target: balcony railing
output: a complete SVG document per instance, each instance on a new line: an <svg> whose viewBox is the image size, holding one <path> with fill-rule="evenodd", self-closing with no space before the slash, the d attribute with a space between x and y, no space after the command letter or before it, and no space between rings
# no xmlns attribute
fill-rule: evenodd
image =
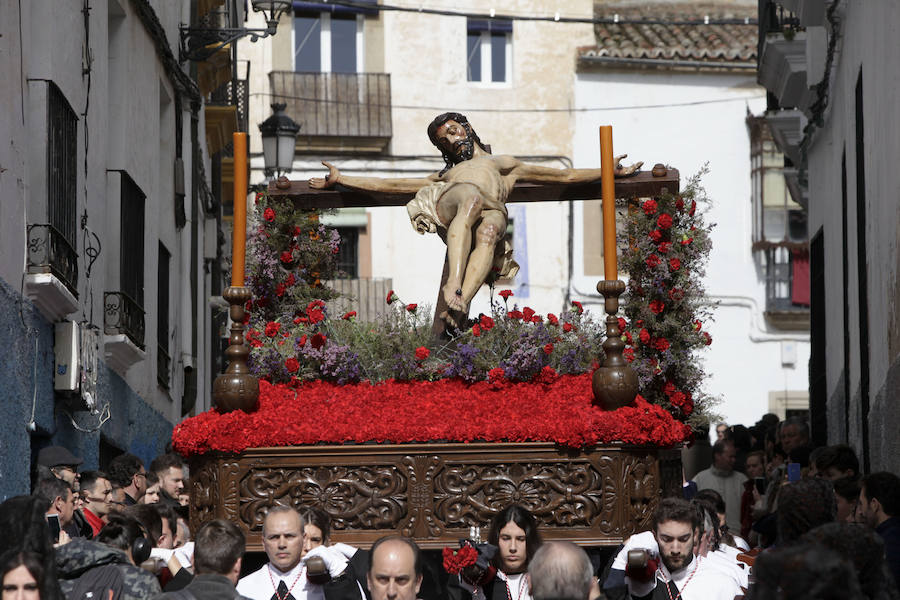
<svg viewBox="0 0 900 600"><path fill-rule="evenodd" d="M78 272L77 253L65 236L50 224L33 224L28 226L27 237L27 267L29 273L51 273L59 279L77 299Z"/></svg>
<svg viewBox="0 0 900 600"><path fill-rule="evenodd" d="M757 58L761 60L767 34L782 34L789 39L800 29L798 17L792 12L785 9L777 0L759 0L759 16L758 21L759 33Z"/></svg>
<svg viewBox="0 0 900 600"><path fill-rule="evenodd" d="M269 74L271 88L274 100L288 104L285 112L301 126L298 142L302 146L304 138L366 138L372 140L380 140L382 148L392 135L390 74L377 73L305 73L276 71Z"/></svg>
<svg viewBox="0 0 900 600"><path fill-rule="evenodd" d="M144 312L141 306L124 292L104 292L104 332L109 335L125 334L137 347L143 350L144 346L145 327Z"/></svg>

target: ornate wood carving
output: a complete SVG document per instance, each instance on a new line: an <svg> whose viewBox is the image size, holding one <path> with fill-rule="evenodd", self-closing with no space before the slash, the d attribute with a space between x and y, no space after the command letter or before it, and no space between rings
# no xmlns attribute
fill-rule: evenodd
<svg viewBox="0 0 900 600"><path fill-rule="evenodd" d="M475 444L362 445L251 449L236 457L206 456L192 461L192 523L194 527L219 516L237 521L248 535L248 550L261 550L260 530L266 509L272 505L317 506L332 516L334 540L365 546L384 534L398 532L415 538L425 548L446 546L466 534L471 525L486 527L493 515L510 503L520 503L533 511L546 539L566 539L593 545L614 545L635 531L646 530L664 488L677 491L680 486L680 455L677 451L607 446L582 452L560 449L551 444L532 443L514 444Z"/></svg>

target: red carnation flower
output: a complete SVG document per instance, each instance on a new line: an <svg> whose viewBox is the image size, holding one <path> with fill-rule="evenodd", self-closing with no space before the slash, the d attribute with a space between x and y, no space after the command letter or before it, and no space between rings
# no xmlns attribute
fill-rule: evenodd
<svg viewBox="0 0 900 600"><path fill-rule="evenodd" d="M630 347L628 347L623 350L623 355L625 358L627 362L632 362L634 359L634 349Z"/></svg>
<svg viewBox="0 0 900 600"><path fill-rule="evenodd" d="M552 353L554 348L553 344L551 343L547 343L543 348L544 352L548 355Z"/></svg>
<svg viewBox="0 0 900 600"><path fill-rule="evenodd" d="M572 305L578 314L583 314L584 310L582 303L578 301L572 301Z"/></svg>
<svg viewBox="0 0 900 600"><path fill-rule="evenodd" d="M394 291L395 290L390 290L387 295L386 298L386 304L390 304L396 300L400 299L399 298Z"/></svg>
<svg viewBox="0 0 900 600"><path fill-rule="evenodd" d="M289 373L296 373L299 369L300 365L298 360L292 357L285 360L285 367Z"/></svg>
<svg viewBox="0 0 900 600"><path fill-rule="evenodd" d="M639 338L642 343L647 344L649 341L651 336L647 330L648 329L642 328L639 333Z"/></svg>
<svg viewBox="0 0 900 600"><path fill-rule="evenodd" d="M654 243L658 243L661 239L662 237L662 233L659 229L655 229L649 233L648 236Z"/></svg>
<svg viewBox="0 0 900 600"><path fill-rule="evenodd" d="M671 396L676 390L675 384L671 381L668 381L665 385L663 390L664 392L667 396Z"/></svg>
<svg viewBox="0 0 900 600"><path fill-rule="evenodd" d="M702 327L702 322L699 320L694 320L692 324L693 327L695 331L700 331Z"/></svg>
<svg viewBox="0 0 900 600"><path fill-rule="evenodd" d="M264 332L266 336L270 337L274 337L279 332L281 325L280 323L271 321L266 324Z"/></svg>
<svg viewBox="0 0 900 600"><path fill-rule="evenodd" d="M712 339L709 333L704 331L701 335L703 336L705 345L711 345L712 341Z"/></svg>
<svg viewBox="0 0 900 600"><path fill-rule="evenodd" d="M296 324L300 324L301 322L301 317L296 317L293 319L293 323Z"/></svg>
<svg viewBox="0 0 900 600"><path fill-rule="evenodd" d="M693 241L693 237L684 237L680 242L682 246L686 246L692 243Z"/></svg>
<svg viewBox="0 0 900 600"><path fill-rule="evenodd" d="M280 260L283 264L287 265L293 262L293 256L290 251L284 250L280 256Z"/></svg>
<svg viewBox="0 0 900 600"><path fill-rule="evenodd" d="M326 336L321 333L316 333L312 338L310 342L313 348L318 350L325 345L327 339Z"/></svg>
<svg viewBox="0 0 900 600"><path fill-rule="evenodd" d="M651 216L656 213L657 209L657 205L656 201L652 199L648 199L643 203L642 208L644 212L647 216Z"/></svg>
<svg viewBox="0 0 900 600"><path fill-rule="evenodd" d="M552 325L558 325L558 319L556 315L552 313L548 313L547 317L547 321Z"/></svg>
<svg viewBox="0 0 900 600"><path fill-rule="evenodd" d="M677 302L683 299L685 295L684 291L679 288L673 288L669 290L668 295L670 299Z"/></svg>
<svg viewBox="0 0 900 600"><path fill-rule="evenodd" d="M670 345L667 339L663 337L661 337L654 340L653 345L657 351L663 352L668 349Z"/></svg>
<svg viewBox="0 0 900 600"><path fill-rule="evenodd" d="M293 229L293 235L294 237L298 237L302 232L301 228L299 226L295 226Z"/></svg>
<svg viewBox="0 0 900 600"><path fill-rule="evenodd" d="M263 215L264 219L268 222L273 222L276 217L275 211L271 207L267 207L264 211Z"/></svg>
<svg viewBox="0 0 900 600"><path fill-rule="evenodd" d="M514 295L512 291L508 289L504 289L499 292L498 295L502 297L505 302L509 297L514 296Z"/></svg>
<svg viewBox="0 0 900 600"><path fill-rule="evenodd" d="M661 242L658 247L658 251L662 254L667 254L672 244L671 242Z"/></svg>
<svg viewBox="0 0 900 600"><path fill-rule="evenodd" d="M480 325L483 330L487 331L494 327L495 323L492 317L484 315L480 315Z"/></svg>
<svg viewBox="0 0 900 600"><path fill-rule="evenodd" d="M286 291L286 287L284 283L282 283L277 285L275 289L275 293L277 297L282 297Z"/></svg>
<svg viewBox="0 0 900 600"><path fill-rule="evenodd" d="M419 346L415 351L415 357L417 361L422 361L428 358L430 354L430 350L423 346Z"/></svg>
<svg viewBox="0 0 900 600"><path fill-rule="evenodd" d="M325 316L322 310L317 308L308 311L307 315L310 323L314 324L324 320Z"/></svg>
<svg viewBox="0 0 900 600"><path fill-rule="evenodd" d="M650 310L655 314L660 314L664 309L665 305L662 301L658 300L652 300L649 304Z"/></svg>
<svg viewBox="0 0 900 600"><path fill-rule="evenodd" d="M541 371L533 377L533 381L537 383L541 383L549 385L554 383L558 377L558 373L551 367L549 365L542 367Z"/></svg>
<svg viewBox="0 0 900 600"><path fill-rule="evenodd" d="M490 382L495 383L501 382L505 377L505 372L503 368L499 367L496 367L488 371L488 377Z"/></svg>
<svg viewBox="0 0 900 600"><path fill-rule="evenodd" d="M672 226L672 218L668 213L663 213L658 217L657 222L658 227L663 230L668 229Z"/></svg>
<svg viewBox="0 0 900 600"><path fill-rule="evenodd" d="M478 337L481 335L482 331L480 325L476 324L472 326L472 332L473 336Z"/></svg>
<svg viewBox="0 0 900 600"><path fill-rule="evenodd" d="M675 205L676 209L681 211L684 207L684 202L683 198L679 196L676 200Z"/></svg>
<svg viewBox="0 0 900 600"><path fill-rule="evenodd" d="M625 319L621 317L617 317L617 324L620 330L623 331L626 329L627 323Z"/></svg>
<svg viewBox="0 0 900 600"><path fill-rule="evenodd" d="M452 575L456 575L460 573L462 569L475 564L478 555L477 550L468 543L458 549L446 548L442 549L443 569Z"/></svg>
<svg viewBox="0 0 900 600"><path fill-rule="evenodd" d="M567 332L571 332L573 330L573 326L569 323L567 322L563 324L563 331L569 333Z"/></svg>
<svg viewBox="0 0 900 600"><path fill-rule="evenodd" d="M512 310L507 313L507 317L511 319L522 319L523 317L523 313L517 310Z"/></svg>
<svg viewBox="0 0 900 600"><path fill-rule="evenodd" d="M526 322L530 322L535 313L535 311L529 307L525 306L522 310L523 320Z"/></svg>
<svg viewBox="0 0 900 600"><path fill-rule="evenodd" d="M417 304L413 303L406 306L406 310L411 313L415 313L415 312L417 308Z"/></svg>
<svg viewBox="0 0 900 600"><path fill-rule="evenodd" d="M688 214L692 217L695 213L697 205L695 200L691 202L691 207L689 210Z"/></svg>
<svg viewBox="0 0 900 600"><path fill-rule="evenodd" d="M296 279L293 273L290 273L285 282L286 286L292 286L296 283Z"/></svg>
<svg viewBox="0 0 900 600"><path fill-rule="evenodd" d="M307 341L307 335L305 334L299 338L297 343L300 348L304 347Z"/></svg>
<svg viewBox="0 0 900 600"><path fill-rule="evenodd" d="M351 320L352 318L357 316L357 311L350 311L346 313L341 317L344 320Z"/></svg>
<svg viewBox="0 0 900 600"><path fill-rule="evenodd" d="M308 303L307 307L307 311L310 311L317 308L325 309L325 302L319 298Z"/></svg>
<svg viewBox="0 0 900 600"><path fill-rule="evenodd" d="M681 261L677 258L671 258L669 261L669 267L671 271L677 271L679 270L681 265Z"/></svg>
<svg viewBox="0 0 900 600"><path fill-rule="evenodd" d="M624 342L629 345L633 344L633 339L631 333L627 332L624 332L622 337Z"/></svg>
<svg viewBox="0 0 900 600"><path fill-rule="evenodd" d="M543 319L540 315L535 315L531 317L531 322L535 324L541 323Z"/></svg>
<svg viewBox="0 0 900 600"><path fill-rule="evenodd" d="M645 261L648 267L653 268L659 266L662 262L658 255L654 254L650 254Z"/></svg>

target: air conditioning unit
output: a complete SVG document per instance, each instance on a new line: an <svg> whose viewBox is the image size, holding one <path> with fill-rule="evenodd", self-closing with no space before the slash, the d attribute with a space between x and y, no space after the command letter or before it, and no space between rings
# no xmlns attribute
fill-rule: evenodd
<svg viewBox="0 0 900 600"><path fill-rule="evenodd" d="M55 323L54 368L54 389L70 406L73 410L85 410L95 414L99 412L96 399L99 359L99 350L100 333L97 327L84 323L77 323L72 320Z"/></svg>

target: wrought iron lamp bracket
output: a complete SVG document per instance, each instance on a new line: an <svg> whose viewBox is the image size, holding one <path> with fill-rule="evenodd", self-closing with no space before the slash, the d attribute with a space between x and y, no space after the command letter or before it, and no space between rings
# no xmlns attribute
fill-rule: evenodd
<svg viewBox="0 0 900 600"><path fill-rule="evenodd" d="M204 61L227 45L249 35L251 43L275 34L278 22L277 20L269 20L266 28L211 28L191 27L183 25L179 26L180 36L179 61L184 62L188 60L200 62Z"/></svg>

